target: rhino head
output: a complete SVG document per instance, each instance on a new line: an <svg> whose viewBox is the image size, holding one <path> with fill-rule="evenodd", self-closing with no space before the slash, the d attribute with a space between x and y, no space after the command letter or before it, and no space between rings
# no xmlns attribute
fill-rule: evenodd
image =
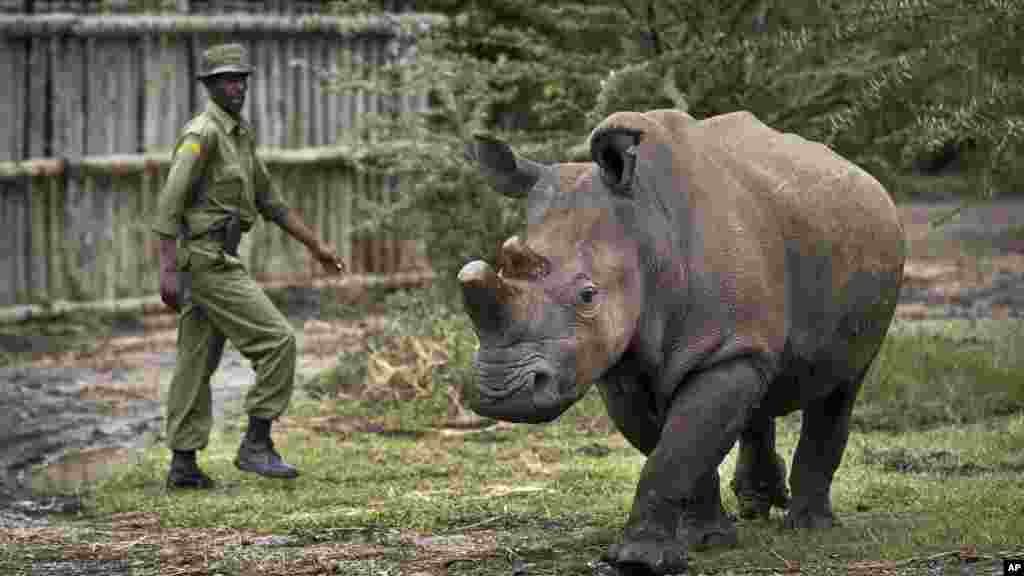
<svg viewBox="0 0 1024 576"><path fill-rule="evenodd" d="M652 235L645 202L638 202L634 194L648 185L638 174L638 158L642 159L641 134L638 130L608 130L591 136L592 163L544 165L519 156L503 141L479 135L467 148L467 156L476 161L495 189L505 195L524 199L528 203L526 237L513 236L502 244L496 268L479 259L464 265L459 274L466 309L474 324L480 343L475 360L480 380L476 390L468 390L469 405L480 415L517 422L547 422L556 418L585 394L591 384L619 360L632 342L644 308L645 261Z"/></svg>

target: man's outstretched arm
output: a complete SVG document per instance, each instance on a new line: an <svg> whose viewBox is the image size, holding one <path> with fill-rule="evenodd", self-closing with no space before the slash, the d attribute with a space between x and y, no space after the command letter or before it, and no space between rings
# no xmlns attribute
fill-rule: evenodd
<svg viewBox="0 0 1024 576"><path fill-rule="evenodd" d="M274 219L277 224L294 238L303 243L329 274L339 274L347 272L347 268L344 262L335 252L333 248L320 241L312 231L295 211L286 208Z"/></svg>

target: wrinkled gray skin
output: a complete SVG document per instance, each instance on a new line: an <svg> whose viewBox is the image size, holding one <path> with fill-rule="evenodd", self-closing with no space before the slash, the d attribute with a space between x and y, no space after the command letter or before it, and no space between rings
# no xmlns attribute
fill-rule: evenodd
<svg viewBox="0 0 1024 576"><path fill-rule="evenodd" d="M590 136L592 163L542 165L518 156L505 143L481 135L466 149L499 192L528 201L527 238L511 237L501 248L497 272L484 261L470 262L459 273L466 306L479 336L477 389L467 391L473 410L484 416L519 422L551 422L597 383L613 421L631 444L647 455L622 540L609 548L604 559L621 567L662 575L686 570L687 548L736 543L736 528L722 508L717 467L737 440L741 443L734 487L745 517L767 517L771 506L787 507L786 526L816 528L834 524L829 490L848 438L851 411L861 382L887 331L898 297L904 257L903 233L890 197L872 177L821 145L773 131L746 112L697 121L677 111L645 112L609 116ZM802 429L786 490L784 461L775 451L774 417L803 409Z"/></svg>

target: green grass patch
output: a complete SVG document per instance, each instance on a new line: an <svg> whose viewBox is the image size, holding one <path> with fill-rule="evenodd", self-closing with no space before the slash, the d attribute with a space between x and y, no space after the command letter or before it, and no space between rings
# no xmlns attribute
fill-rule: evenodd
<svg viewBox="0 0 1024 576"><path fill-rule="evenodd" d="M88 354L102 347L105 342L114 335L115 330L132 330L142 327L138 316L121 313L101 315L78 312L67 314L58 319L48 320L35 320L14 324L0 325L0 366L6 366L28 361L45 354L66 353Z"/></svg>
<svg viewBox="0 0 1024 576"><path fill-rule="evenodd" d="M628 511L643 458L608 426L597 394L590 394L556 423L542 426L512 425L453 435L435 428L418 427L419 436L355 431L331 436L300 425L306 417L297 418L288 432L279 435L280 449L305 472L297 482L263 480L239 473L231 465L238 436L217 434L202 463L223 485L210 493L168 493L160 486L169 460L162 449L148 450L141 464L97 486L91 504L97 518L141 511L157 515L163 529L221 530L281 535L290 539L288 551L297 557L319 545L373 542L382 548L375 561L399 568L421 557L430 546L455 552L448 574L508 574L514 560L530 565L530 574L592 574L589 564L618 536ZM807 575L831 573L853 562L925 557L971 545L989 556L1019 547L1024 538L1019 512L1024 509L1024 417L1017 415L965 426L944 426L898 434L882 432L854 433L833 488L834 506L844 525L824 532L784 531L779 513L768 521L740 523L740 548L692 553L694 573L718 574L784 566L780 558L802 564ZM799 415L779 419L779 450L789 461L799 433ZM482 558L462 550L458 544L485 538L493 545ZM237 559L217 564L225 574L243 574L249 564ZM720 468L724 480L732 477L736 455L732 452ZM306 399L297 408L314 419L317 404ZM735 498L725 489L725 506L735 511ZM940 465L898 466L899 459ZM281 552L249 548L248 555Z"/></svg>
<svg viewBox="0 0 1024 576"><path fill-rule="evenodd" d="M973 321L948 320L933 322L898 322L894 324L864 384L854 415L854 427L898 431L948 424L964 424L1019 412L1024 408L1024 334L1020 321Z"/></svg>

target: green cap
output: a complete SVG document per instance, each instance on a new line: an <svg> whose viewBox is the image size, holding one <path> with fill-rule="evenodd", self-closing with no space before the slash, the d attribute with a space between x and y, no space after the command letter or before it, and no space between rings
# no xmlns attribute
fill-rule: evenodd
<svg viewBox="0 0 1024 576"><path fill-rule="evenodd" d="M220 74L230 73L241 74L252 74L252 68L249 62L247 50L242 44L233 43L212 46L203 52L200 64L199 79L205 79Z"/></svg>

